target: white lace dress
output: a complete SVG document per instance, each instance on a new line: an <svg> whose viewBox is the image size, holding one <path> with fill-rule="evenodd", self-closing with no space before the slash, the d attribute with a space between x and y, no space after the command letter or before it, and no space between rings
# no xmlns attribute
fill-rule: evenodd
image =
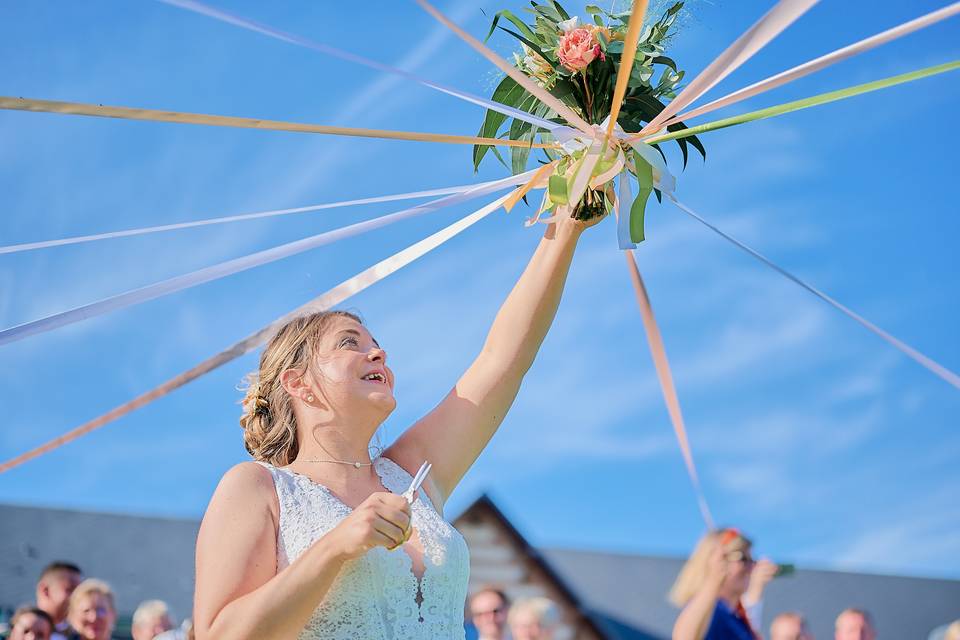
<svg viewBox="0 0 960 640"><path fill-rule="evenodd" d="M300 640L376 640L463 639L465 635L463 620L469 570L468 549L462 536L436 512L423 490L412 506L412 522L423 547L424 574L420 580L413 574L411 557L402 549L391 552L378 546L357 559L346 563L300 635ZM352 511L345 505L325 487L289 470L261 463L272 475L279 500L278 571L286 567ZM385 488L398 495L407 489L413 478L389 458L381 457L374 461L374 468Z"/></svg>

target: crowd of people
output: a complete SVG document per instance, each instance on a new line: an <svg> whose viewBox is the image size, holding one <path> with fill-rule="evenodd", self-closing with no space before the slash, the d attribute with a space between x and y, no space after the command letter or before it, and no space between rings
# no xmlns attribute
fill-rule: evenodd
<svg viewBox="0 0 960 640"><path fill-rule="evenodd" d="M113 638L117 620L117 610L114 592L108 582L95 578L84 578L82 571L76 564L57 561L46 566L39 577L36 587L35 602L19 607L10 619L7 640L109 640ZM168 605L160 600L148 600L139 605L133 615L131 629L132 640L194 640L189 620L179 628L175 628L173 617Z"/></svg>

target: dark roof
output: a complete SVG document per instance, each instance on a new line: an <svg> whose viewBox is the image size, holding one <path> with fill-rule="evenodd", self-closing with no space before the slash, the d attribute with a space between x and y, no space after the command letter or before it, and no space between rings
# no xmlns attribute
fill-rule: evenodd
<svg viewBox="0 0 960 640"><path fill-rule="evenodd" d="M880 638L895 640L925 640L935 627L960 617L960 581L799 569L793 576L777 579L769 586L765 597L763 631L767 631L774 616L784 611L799 611L806 616L815 638L833 638L833 623L838 613L848 607L860 607L872 612ZM575 585L588 607L601 614L618 619L621 623L668 638L677 612L665 598L685 559L566 550L544 550L543 555L569 583Z"/></svg>
<svg viewBox="0 0 960 640"><path fill-rule="evenodd" d="M105 579L116 591L118 613L130 615L143 600L158 598L168 602L178 620L191 615L194 578L194 552L199 521L119 515L6 505L0 505L0 520L3 524L3 533L0 537L0 607L14 607L34 600L36 582L42 569L54 559L78 563L86 576Z"/></svg>

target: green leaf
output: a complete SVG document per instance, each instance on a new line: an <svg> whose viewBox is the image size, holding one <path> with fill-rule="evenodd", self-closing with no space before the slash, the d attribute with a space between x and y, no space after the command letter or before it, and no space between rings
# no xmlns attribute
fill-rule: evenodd
<svg viewBox="0 0 960 640"><path fill-rule="evenodd" d="M671 58L663 56L658 56L653 58L652 63L657 64L662 64L667 66L671 68L675 73L679 73L678 67L675 62Z"/></svg>
<svg viewBox="0 0 960 640"><path fill-rule="evenodd" d="M623 40L617 40L609 43L607 50L608 53L617 54L622 54L624 46Z"/></svg>
<svg viewBox="0 0 960 640"><path fill-rule="evenodd" d="M601 15L605 12L596 5L586 5L585 10L588 14L595 15Z"/></svg>
<svg viewBox="0 0 960 640"><path fill-rule="evenodd" d="M528 39L535 41L536 37L534 33L524 21L519 18L509 10L500 10L495 16L485 40L488 40L493 33L501 17L506 19L513 23Z"/></svg>
<svg viewBox="0 0 960 640"><path fill-rule="evenodd" d="M554 9L559 13L564 20L569 20L570 16L565 9L561 6L557 0L549 0Z"/></svg>
<svg viewBox="0 0 960 640"><path fill-rule="evenodd" d="M512 35L526 45L532 50L542 57L545 61L549 61L546 55L538 44L536 44L531 40L505 27L501 26L500 29Z"/></svg>
<svg viewBox="0 0 960 640"><path fill-rule="evenodd" d="M494 91L491 100L511 106L515 106L522 97L528 95L524 89L508 76L501 81ZM495 138L508 116L492 110L487 110L484 121L478 133L479 137ZM479 165L487 151L492 147L488 145L475 145L473 149L473 156L475 171L478 170Z"/></svg>

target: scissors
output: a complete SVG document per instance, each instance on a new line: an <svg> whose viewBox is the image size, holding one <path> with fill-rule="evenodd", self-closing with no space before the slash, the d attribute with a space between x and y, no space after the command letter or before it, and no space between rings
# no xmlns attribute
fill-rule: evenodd
<svg viewBox="0 0 960 640"><path fill-rule="evenodd" d="M432 467L431 463L425 461L420 468L414 477L409 488L401 495L411 504L412 504L421 486Z"/></svg>

